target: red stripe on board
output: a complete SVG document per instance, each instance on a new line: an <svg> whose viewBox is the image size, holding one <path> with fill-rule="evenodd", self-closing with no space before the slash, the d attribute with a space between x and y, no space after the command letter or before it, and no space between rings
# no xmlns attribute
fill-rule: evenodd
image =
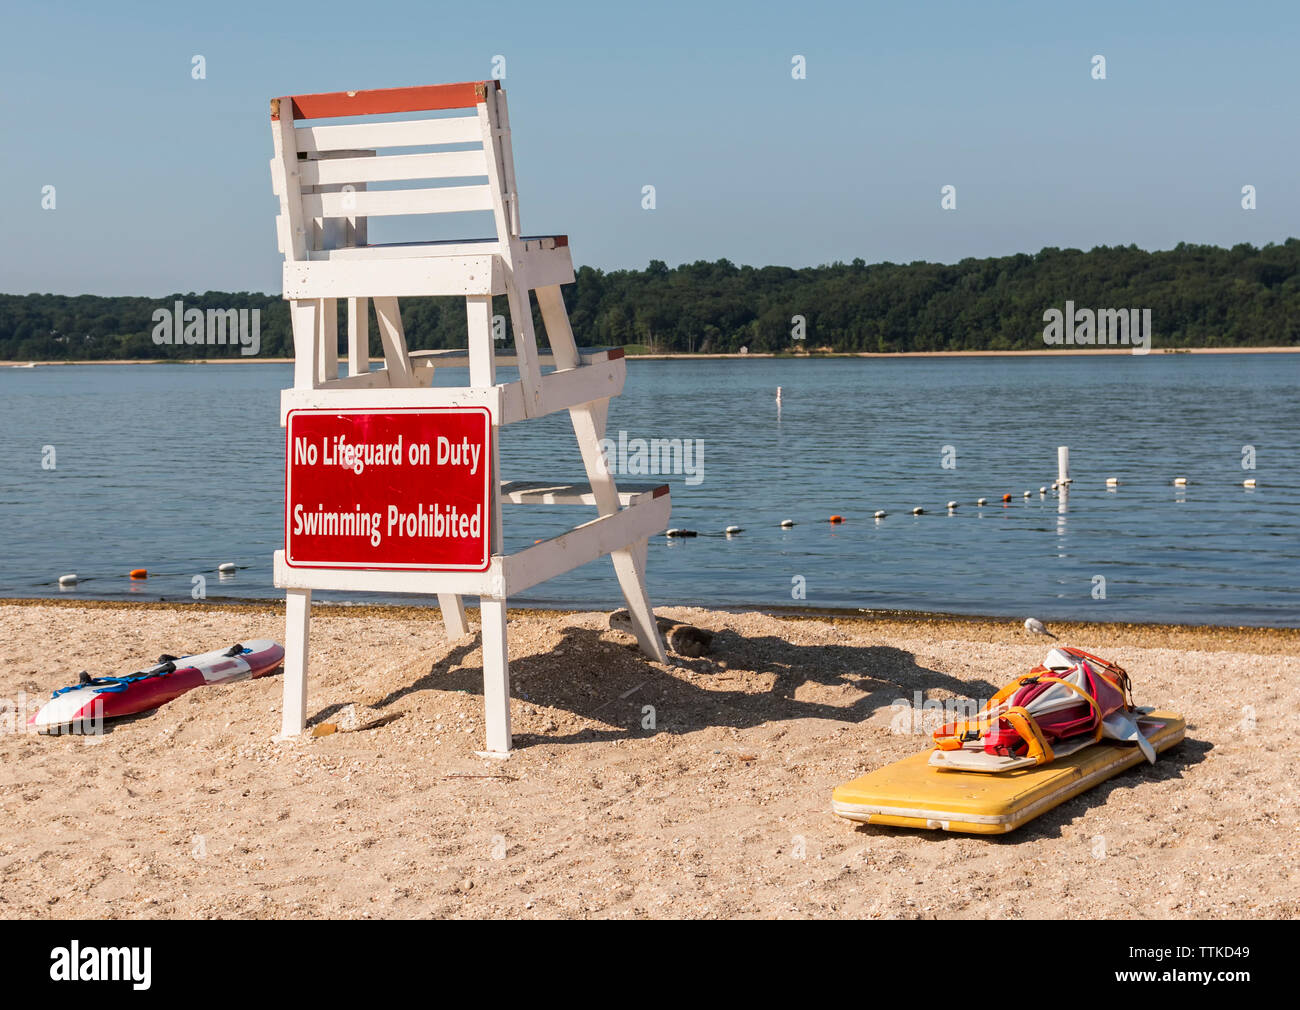
<svg viewBox="0 0 1300 1010"><path fill-rule="evenodd" d="M655 488L652 494L652 498L656 499L669 493L669 485L662 485Z"/></svg>
<svg viewBox="0 0 1300 1010"><path fill-rule="evenodd" d="M470 108L485 101L487 89L500 90L500 81L492 80L427 86L287 96L295 120L378 114ZM279 119L279 99L272 101L272 119Z"/></svg>
<svg viewBox="0 0 1300 1010"><path fill-rule="evenodd" d="M625 349L620 347L618 348L612 348L607 351L607 360L616 360L625 356Z"/></svg>

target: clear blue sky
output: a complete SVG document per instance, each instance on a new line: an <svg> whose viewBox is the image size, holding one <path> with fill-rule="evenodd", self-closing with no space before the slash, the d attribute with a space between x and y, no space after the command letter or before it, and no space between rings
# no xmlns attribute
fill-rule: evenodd
<svg viewBox="0 0 1300 1010"><path fill-rule="evenodd" d="M0 207L0 291L158 295L195 289L279 291L267 100L273 95L484 79L496 54L505 55L525 232L570 234L576 261L608 269L726 257L737 263L807 265L842 260L939 260L1108 243L1165 249L1179 242L1262 244L1300 234L1299 3L1290 2L801 2L511 3L351 2L89 3L8 3L0 17ZM957 211L940 210L940 186L957 186ZM1241 186L1257 186L1258 210L1241 210ZM657 186L657 210L641 210L641 186ZM57 210L39 208L44 185L57 186ZM1091 79L1093 54L1107 57L1107 80ZM795 53L807 58L807 80L790 78ZM206 57L206 80L190 78L195 53Z"/></svg>

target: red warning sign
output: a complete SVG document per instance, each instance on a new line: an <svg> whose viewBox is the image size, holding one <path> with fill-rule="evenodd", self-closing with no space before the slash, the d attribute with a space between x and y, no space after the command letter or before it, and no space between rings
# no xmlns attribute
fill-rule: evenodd
<svg viewBox="0 0 1300 1010"><path fill-rule="evenodd" d="M285 560L290 567L355 568L442 571L484 571L489 566L491 546L491 418L486 408L414 408L381 410L290 410L286 424Z"/></svg>

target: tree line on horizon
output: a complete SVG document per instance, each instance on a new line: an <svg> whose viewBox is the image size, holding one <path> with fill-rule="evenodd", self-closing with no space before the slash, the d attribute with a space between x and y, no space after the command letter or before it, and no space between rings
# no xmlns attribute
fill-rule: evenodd
<svg viewBox="0 0 1300 1010"><path fill-rule="evenodd" d="M629 346L664 353L787 352L875 352L1043 349L1044 313L1072 301L1077 308L1151 309L1154 347L1286 346L1300 344L1300 239L1288 238L1284 243L1226 248L1182 243L1167 252L1104 246L1087 251L1049 247L1036 253L965 260L955 263L866 264L863 260L805 268L736 266L726 259L671 267L655 259L643 270L604 271L584 265L563 291L575 334L585 346ZM240 357L238 346L154 342L154 312L182 302L186 310L260 309L260 356L292 356L288 304L275 294L210 292L152 298L129 296L0 295L0 359L24 360ZM409 298L402 301L403 323L411 349L464 348L466 319L463 298ZM503 295L494 310L509 319ZM538 337L545 332L534 306ZM372 349L379 347L371 321Z"/></svg>

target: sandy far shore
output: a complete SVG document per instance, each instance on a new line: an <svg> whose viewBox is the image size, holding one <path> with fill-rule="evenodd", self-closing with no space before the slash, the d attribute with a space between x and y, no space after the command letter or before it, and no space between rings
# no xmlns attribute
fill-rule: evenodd
<svg viewBox="0 0 1300 1010"><path fill-rule="evenodd" d="M980 357L1027 357L1113 355L1136 356L1131 347L1110 347L1096 346L1009 350L934 351L891 352L837 352L828 350L805 353L776 354L770 352L689 354L677 353L641 353L629 355L629 359L665 360L688 359L758 359L809 360L831 358L957 358ZM1190 348L1157 346L1148 351L1149 355L1172 354L1247 354L1300 353L1300 346L1211 348L1195 347Z"/></svg>
<svg viewBox="0 0 1300 1010"><path fill-rule="evenodd" d="M999 839L857 826L829 813L833 786L925 747L926 736L897 731L900 705L916 699L981 698L1043 658L1048 645L1009 622L795 618L670 607L661 613L715 631L714 654L649 663L598 613L511 613L514 755L506 762L485 761L478 639L447 642L436 609L321 608L312 630L310 722L375 727L279 742L280 677L198 690L93 739L0 733L0 916L7 917L1189 917L1295 917L1300 915L1300 783L1290 751L1300 690L1297 631L1061 625L1066 641L1119 661L1133 676L1138 701L1186 713L1189 738L1152 767L1140 766ZM0 605L0 696L24 707L75 678L75 672L124 673L164 652L196 651L255 637L283 637L283 616L273 607L87 606L68 604Z"/></svg>
<svg viewBox="0 0 1300 1010"><path fill-rule="evenodd" d="M907 358L1061 356L1106 354L1133 356L1132 348L1116 347L1074 347L1070 348L1015 350L898 352L824 352L778 355L770 352L689 354L679 353L640 353L627 355L630 359L657 360L769 359L778 357L788 360L835 358ZM227 364L231 363L262 364L270 363L281 364L292 363L294 358L282 357L233 356L216 358L174 359L114 359L35 361L0 361L0 367L84 365L198 364ZM1176 347L1155 347L1149 353L1232 354L1255 354L1300 353L1300 345L1273 347L1184 348ZM384 358L372 357L371 363L382 363Z"/></svg>

